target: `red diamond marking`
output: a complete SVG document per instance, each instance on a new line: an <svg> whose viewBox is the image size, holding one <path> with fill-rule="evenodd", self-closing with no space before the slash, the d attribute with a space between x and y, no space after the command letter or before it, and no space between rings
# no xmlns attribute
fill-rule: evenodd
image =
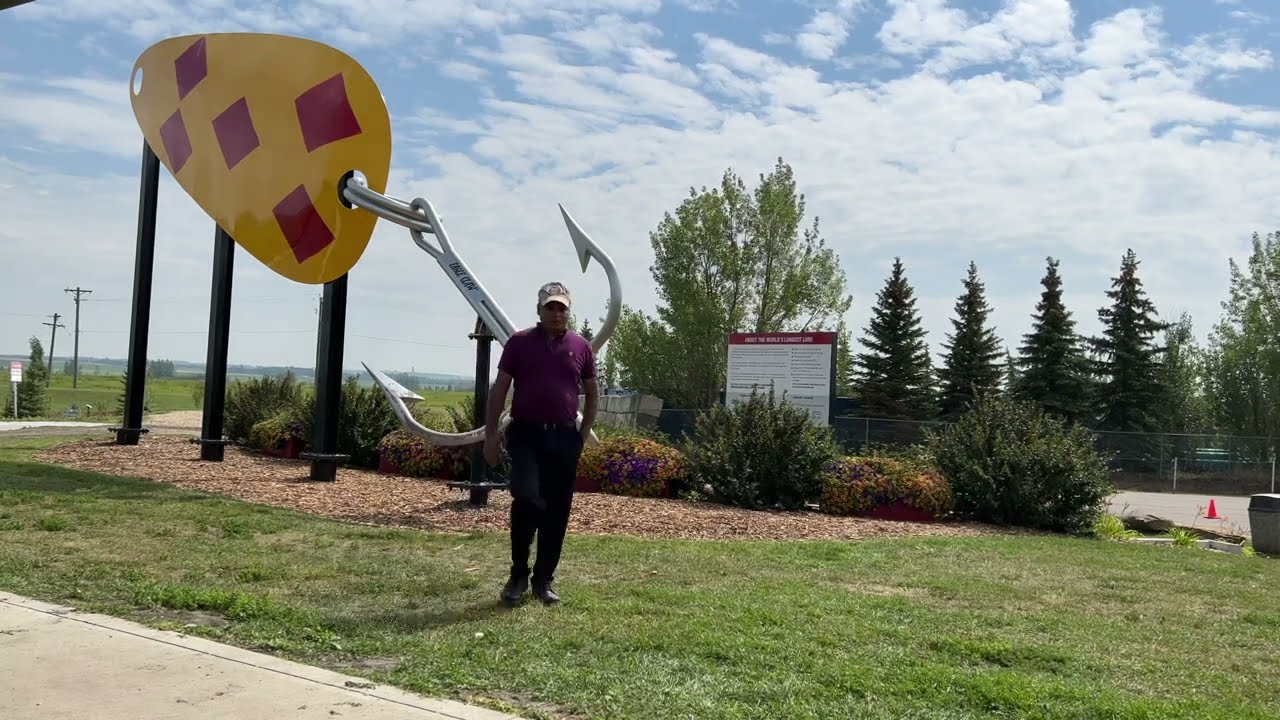
<svg viewBox="0 0 1280 720"><path fill-rule="evenodd" d="M176 110L163 124L160 129L161 141L172 166L172 170L175 174L181 170L192 154L192 148L182 115L180 110Z"/></svg>
<svg viewBox="0 0 1280 720"><path fill-rule="evenodd" d="M304 186L299 185L276 205L273 210L276 220L293 252L298 263L302 263L334 242L334 236L316 209Z"/></svg>
<svg viewBox="0 0 1280 720"><path fill-rule="evenodd" d="M246 98L242 97L213 119L213 127L228 170L234 168L242 159L259 146L260 142L249 111Z"/></svg>
<svg viewBox="0 0 1280 720"><path fill-rule="evenodd" d="M295 110L308 152L333 142L359 134L362 130L350 104L342 74L338 73L301 94L295 101Z"/></svg>
<svg viewBox="0 0 1280 720"><path fill-rule="evenodd" d="M174 61L179 100L186 97L207 75L206 39L202 37L196 41Z"/></svg>

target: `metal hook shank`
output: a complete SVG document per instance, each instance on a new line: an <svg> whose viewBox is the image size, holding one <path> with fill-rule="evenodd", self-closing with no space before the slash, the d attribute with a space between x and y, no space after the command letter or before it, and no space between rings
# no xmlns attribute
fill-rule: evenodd
<svg viewBox="0 0 1280 720"><path fill-rule="evenodd" d="M408 228L415 243L433 257L479 317L503 347L515 332L514 324L454 250L439 218L429 201L419 197L409 204L383 196L357 183L349 182L347 189L362 207L371 206L378 208L370 211ZM437 445L456 446L483 442L485 433L483 425L467 432L459 433L442 432L424 426L413 417L409 406L424 399L384 374L363 365L388 399L396 416L407 431ZM606 320L590 344L597 356L613 333L619 321L621 304L621 285L616 268L611 259L581 228L561 205L561 210L583 270L587 269L591 257L595 257L605 271L610 286L610 300ZM499 422L499 431L503 430L510 424L510 415L504 411ZM441 243L439 248L434 247L421 236L429 232ZM593 431L589 442L599 442ZM580 425L583 416L579 411L577 420Z"/></svg>

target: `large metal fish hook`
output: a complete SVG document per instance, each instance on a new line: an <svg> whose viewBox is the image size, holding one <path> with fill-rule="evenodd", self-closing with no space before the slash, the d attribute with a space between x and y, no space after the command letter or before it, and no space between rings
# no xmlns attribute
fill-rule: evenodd
<svg viewBox="0 0 1280 720"><path fill-rule="evenodd" d="M373 191L357 176L348 181L343 195L349 202L408 228L416 245L436 261L476 313L503 347L515 331L514 324L454 250L439 218L430 202L421 197L407 203ZM483 442L485 431L483 425L467 432L457 433L444 432L425 427L413 417L409 406L425 399L384 374L362 363L389 401L394 413L407 432L438 445L457 446ZM593 256L606 273L610 291L610 300L605 321L590 343L596 357L615 330L620 318L621 300L621 284L614 262L582 229L564 208L559 206L584 274ZM499 421L499 430L504 430L511 420L505 411ZM432 233L440 244L437 248L424 238L424 233ZM598 439L593 431L588 441L595 443ZM582 416L579 411L576 422L581 423Z"/></svg>

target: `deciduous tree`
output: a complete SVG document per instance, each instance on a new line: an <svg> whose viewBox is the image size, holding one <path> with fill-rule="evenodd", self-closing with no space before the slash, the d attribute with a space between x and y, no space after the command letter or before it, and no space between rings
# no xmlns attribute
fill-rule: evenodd
<svg viewBox="0 0 1280 720"><path fill-rule="evenodd" d="M728 334L745 331L766 332L830 329L851 305L838 259L819 234L817 217L808 228L801 227L805 209L804 195L798 193L791 168L780 160L752 192L731 168L724 173L718 188L693 190L672 214L668 212L650 236L655 259L651 269L659 300L655 314L624 306L618 328L610 343L610 353L617 362L621 385L662 397L668 407L701 409L717 402L726 370Z"/></svg>
<svg viewBox="0 0 1280 720"><path fill-rule="evenodd" d="M1164 353L1159 380L1162 396L1157 408L1157 421L1161 431L1171 433L1200 433L1208 431L1210 426L1208 406L1203 384L1204 352L1196 342L1191 316L1183 312L1177 321L1167 328L1164 339Z"/></svg>
<svg viewBox="0 0 1280 720"><path fill-rule="evenodd" d="M1280 231L1264 236L1254 233L1251 239L1251 254L1243 268L1233 259L1229 259L1230 286L1228 299L1223 303L1224 314L1210 335L1203 373L1213 423L1224 433L1272 437L1280 428L1280 346L1276 340L1280 335L1280 292L1277 288L1277 280L1280 276Z"/></svg>

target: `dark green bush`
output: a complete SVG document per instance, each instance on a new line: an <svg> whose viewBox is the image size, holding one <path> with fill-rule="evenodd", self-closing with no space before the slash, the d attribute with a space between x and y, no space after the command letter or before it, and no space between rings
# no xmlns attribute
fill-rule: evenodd
<svg viewBox="0 0 1280 720"><path fill-rule="evenodd" d="M755 393L750 398L729 407L715 406L700 415L685 444L690 484L714 501L752 509L799 509L819 499L822 475L839 455L839 448L830 429L813 424L806 411L777 398L772 388L766 393Z"/></svg>
<svg viewBox="0 0 1280 720"><path fill-rule="evenodd" d="M374 469L378 468L379 444L385 436L401 427L387 399L376 386L360 386L353 375L343 383L338 421L338 452L349 456L347 466ZM314 429L315 396L311 392L300 405L294 419L301 425L301 433L313 445Z"/></svg>
<svg viewBox="0 0 1280 720"><path fill-rule="evenodd" d="M1071 533L1088 532L1105 509L1107 496L1112 492L1110 473L1104 457L1097 452L1092 434L1079 425L1068 426L1032 405L997 395L981 399L953 425L940 432L930 432L930 452L952 487L956 515L979 521Z"/></svg>
<svg viewBox="0 0 1280 720"><path fill-rule="evenodd" d="M224 434L234 443L244 444L249 442L253 426L263 421L288 413L297 413L306 395L304 388L291 372L279 377L260 377L247 380L236 380L228 384L224 414Z"/></svg>

